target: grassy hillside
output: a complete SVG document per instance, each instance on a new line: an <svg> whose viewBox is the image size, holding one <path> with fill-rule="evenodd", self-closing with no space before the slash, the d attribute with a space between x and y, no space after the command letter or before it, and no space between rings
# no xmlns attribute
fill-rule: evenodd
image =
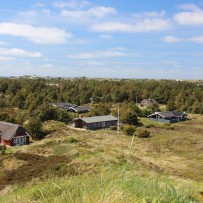
<svg viewBox="0 0 203 203"><path fill-rule="evenodd" d="M147 128L151 133L151 137L146 139L133 138L113 131L107 130L96 131L92 132L71 130L65 125L59 122L51 121L44 123L44 129L50 133L44 140L34 142L28 146L8 148L6 154L0 157L0 202L199 202L199 192L203 190L203 140L203 116L197 115L190 115L188 121L171 125L158 124L145 119L141 119L144 124L141 128Z"/></svg>

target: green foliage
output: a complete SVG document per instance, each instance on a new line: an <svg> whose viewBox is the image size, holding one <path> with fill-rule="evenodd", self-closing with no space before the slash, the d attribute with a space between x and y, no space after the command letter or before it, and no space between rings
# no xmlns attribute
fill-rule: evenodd
<svg viewBox="0 0 203 203"><path fill-rule="evenodd" d="M93 109L88 113L88 116L96 116L109 115L111 112L110 106L107 104L103 104L101 103L97 105L94 105Z"/></svg>
<svg viewBox="0 0 203 203"><path fill-rule="evenodd" d="M150 131L145 129L139 129L138 131L137 129L136 136L139 138L148 138L150 135Z"/></svg>
<svg viewBox="0 0 203 203"><path fill-rule="evenodd" d="M65 110L59 110L58 113L57 118L58 116L57 120L61 122L67 123L71 121L71 118L69 113Z"/></svg>
<svg viewBox="0 0 203 203"><path fill-rule="evenodd" d="M40 119L38 118L32 118L28 121L30 122L26 125L26 127L28 131L31 135L33 139L38 140L42 139L43 137L44 139L45 133L43 130L42 123Z"/></svg>
<svg viewBox="0 0 203 203"><path fill-rule="evenodd" d="M62 102L67 101L77 105L90 103L93 99L94 103L102 102L102 106L111 103L120 103L122 112L122 103L133 103L142 101L142 100L150 97L156 99L159 104L167 104L167 110L175 110L191 112L200 114L203 113L203 107L202 103L203 97L203 86L197 82L188 82L186 81L178 82L171 80L163 80L159 81L151 80L101 80L85 79L85 78L65 80L53 79L49 80L41 79L32 80L23 78L14 80L1 78L0 81L0 107L5 107L5 105L10 105L10 107L15 107L28 110L31 115L41 106L45 104L48 105L54 102ZM130 106L127 114L131 114L133 108L133 114L136 113L138 117L141 116L145 116L150 112L140 112L138 108ZM108 106L103 109L100 107L96 108L94 115L108 114L109 110ZM51 86L46 84L51 83L57 84L57 86ZM152 106L152 111L157 110L157 106Z"/></svg>
<svg viewBox="0 0 203 203"><path fill-rule="evenodd" d="M65 140L65 143L77 143L79 140L77 138L70 136Z"/></svg>
<svg viewBox="0 0 203 203"><path fill-rule="evenodd" d="M12 123L16 123L16 122L15 118L11 115L7 113L1 113L0 116L0 121L3 121Z"/></svg>
<svg viewBox="0 0 203 203"><path fill-rule="evenodd" d="M123 134L129 135L133 135L136 130L136 127L132 125L125 125L123 126L122 126L121 130L125 133Z"/></svg>
<svg viewBox="0 0 203 203"><path fill-rule="evenodd" d="M110 126L110 130L116 131L117 130L117 126Z"/></svg>
<svg viewBox="0 0 203 203"><path fill-rule="evenodd" d="M6 149L6 145L0 145L0 155L6 154L5 153Z"/></svg>
<svg viewBox="0 0 203 203"><path fill-rule="evenodd" d="M57 120L58 118L58 112L61 111L56 108L49 105L44 105L40 107L36 110L35 114L38 115L41 121L53 120Z"/></svg>
<svg viewBox="0 0 203 203"><path fill-rule="evenodd" d="M6 98L2 95L0 93L0 108L3 108L8 106Z"/></svg>
<svg viewBox="0 0 203 203"><path fill-rule="evenodd" d="M146 117L152 114L154 111L152 108L148 107L145 108L141 110L141 115L142 117Z"/></svg>
<svg viewBox="0 0 203 203"><path fill-rule="evenodd" d="M136 175L130 175L121 169L118 171L106 172L106 173L99 175L75 176L70 177L54 178L48 180L44 182L40 182L38 181L31 185L31 184L15 188L12 192L8 192L5 200L5 196L0 197L0 201L3 203L16 202L22 202L26 200L26 202L53 202L53 201L62 203L69 202L126 202L130 203L137 202L148 202L167 203L165 202L184 203L199 202L199 197L193 192L195 191L186 188L178 189L171 185L169 180L164 180L156 178L146 179L148 178L142 178ZM64 173L68 168L67 164L59 163L51 169L56 173Z"/></svg>
<svg viewBox="0 0 203 203"><path fill-rule="evenodd" d="M138 119L137 115L140 115L141 113L140 109L138 108L134 102L125 102L120 104L120 121L126 124L133 125L139 124L138 123Z"/></svg>

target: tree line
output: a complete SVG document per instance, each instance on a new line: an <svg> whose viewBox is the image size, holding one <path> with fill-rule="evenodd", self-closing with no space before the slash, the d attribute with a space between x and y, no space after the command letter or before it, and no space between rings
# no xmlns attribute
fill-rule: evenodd
<svg viewBox="0 0 203 203"><path fill-rule="evenodd" d="M0 107L6 107L4 106L15 107L28 110L30 113L43 104L49 104L55 102L69 102L78 105L84 105L92 102L95 103L104 103L102 104L114 103L133 102L135 103L140 102L144 99L151 98L155 99L160 104L167 104L167 110L177 110L203 114L203 85L193 82L184 81L164 80L101 80L81 78L79 79L69 79L65 80L49 79L50 80L42 79L6 79L2 78L0 81Z"/></svg>
<svg viewBox="0 0 203 203"><path fill-rule="evenodd" d="M118 104L120 108L120 121L126 124L133 125L138 125L139 121L138 117L145 117L157 110L157 106L153 106L143 109L139 108L138 105L143 99L153 98L160 104L165 104L167 110L174 111L184 111L191 113L203 114L203 88L202 83L185 81L163 80L114 80L78 78L79 79L45 79L41 78L37 79L23 79L25 78L16 79L0 78L0 108L8 108L6 109L16 108L20 110L16 115L11 113L4 113L0 112L0 120L21 124L29 120L28 129L39 138L44 136L42 129L42 122L49 120L55 120L67 123L79 115L64 110L60 110L52 106L51 104L57 102L67 102L78 105L91 105L93 110L86 114L86 116L95 116L111 114L118 116L117 112Z"/></svg>

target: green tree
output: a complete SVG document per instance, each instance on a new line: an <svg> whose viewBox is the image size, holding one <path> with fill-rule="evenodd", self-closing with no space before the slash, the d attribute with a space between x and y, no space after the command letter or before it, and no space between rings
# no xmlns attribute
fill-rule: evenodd
<svg viewBox="0 0 203 203"><path fill-rule="evenodd" d="M129 135L133 135L136 130L136 127L132 125L125 125L123 126L122 126L121 130L125 133L123 134Z"/></svg>
<svg viewBox="0 0 203 203"><path fill-rule="evenodd" d="M0 155L1 155L5 154L6 148L6 146L4 145L0 145Z"/></svg>
<svg viewBox="0 0 203 203"><path fill-rule="evenodd" d="M69 114L66 110L60 110L58 113L58 120L57 118L58 121L67 123L71 121L71 118Z"/></svg>
<svg viewBox="0 0 203 203"><path fill-rule="evenodd" d="M31 135L34 140L39 140L43 138L44 138L45 134L43 130L43 128L41 120L38 118L31 118L29 121L29 122L26 127L28 131Z"/></svg>
<svg viewBox="0 0 203 203"><path fill-rule="evenodd" d="M106 104L101 104L101 103L97 105L94 105L93 109L88 113L88 116L96 116L109 115L111 112L110 105Z"/></svg>

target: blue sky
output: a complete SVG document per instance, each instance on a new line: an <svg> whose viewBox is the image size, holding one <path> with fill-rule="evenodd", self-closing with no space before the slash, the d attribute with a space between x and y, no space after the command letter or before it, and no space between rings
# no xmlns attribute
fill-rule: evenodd
<svg viewBox="0 0 203 203"><path fill-rule="evenodd" d="M36 75L41 76L79 77L83 76L90 77L134 78L177 79L203 79L203 1L171 0L164 1L158 0L151 1L147 0L137 1L139 0L68 0L64 1L46 0L37 1L31 0L27 1L23 0L1 0L0 15L0 76Z"/></svg>

